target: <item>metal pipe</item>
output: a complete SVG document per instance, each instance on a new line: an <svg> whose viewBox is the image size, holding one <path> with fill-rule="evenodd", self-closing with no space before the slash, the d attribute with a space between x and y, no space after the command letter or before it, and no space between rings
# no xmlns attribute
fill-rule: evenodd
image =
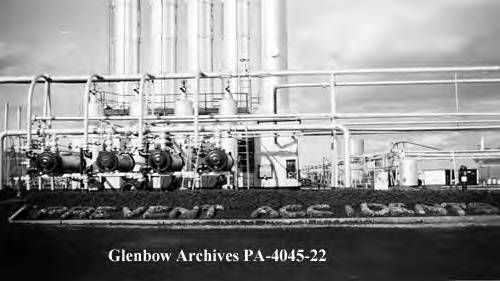
<svg viewBox="0 0 500 281"><path fill-rule="evenodd" d="M9 116L9 103L5 103L4 112L4 130L8 130Z"/></svg>
<svg viewBox="0 0 500 281"><path fill-rule="evenodd" d="M263 115L258 114L254 115L230 115L226 116L220 115L201 115L198 120L203 123L212 122L283 122L313 120L331 120L332 116L302 116L298 115L294 116L288 115L283 116L277 115ZM436 124L459 123L467 124L474 123L495 123L500 122L500 119L481 119L477 120L459 119L453 119L451 120L427 120L405 121L371 121L352 121L342 122L342 124L351 126L368 125L390 125L403 124L407 125L418 124ZM167 116L145 116L144 120L152 121L153 124L164 123L193 123L193 117ZM135 117L125 116L106 116L96 117L89 117L89 120L96 121L131 121L136 119ZM45 120L64 121L81 121L85 118L79 117L49 116L49 117L35 116L32 120L37 121ZM338 120L343 118L335 118Z"/></svg>
<svg viewBox="0 0 500 281"><path fill-rule="evenodd" d="M441 127L432 127L428 126L408 128L409 127L392 127L370 128L351 128L351 131L355 131L378 132L384 131L405 132L415 132L446 131L465 131L488 130L495 130L500 129L500 125L484 125L480 126L463 126Z"/></svg>
<svg viewBox="0 0 500 281"><path fill-rule="evenodd" d="M430 73L463 72L487 72L500 71L500 66L475 66L473 67L431 67L409 68L391 68L357 69L345 69L315 70L298 71L294 70L265 70L250 72L245 76L254 77L289 76L329 75L333 73L337 75L358 74L373 74L396 73ZM140 82L141 74L111 74L109 75L103 75L101 82ZM51 83L85 83L88 75L57 75L50 77ZM157 80L172 79L194 79L196 75L194 71L187 73L156 73L152 74ZM0 78L0 84L29 84L33 80L28 76L5 76ZM206 79L211 78L223 78L238 77L237 74L225 72L204 72L202 78ZM461 83L466 83L467 79L457 80ZM339 86L343 86L345 84L335 83ZM499 82L492 79L491 82Z"/></svg>
<svg viewBox="0 0 500 281"><path fill-rule="evenodd" d="M84 115L83 119L84 125L84 151L88 151L89 148L88 143L88 138L89 116L89 100L90 88L92 84L96 79L99 80L103 77L98 74L94 73L87 78L86 83L83 102L83 111Z"/></svg>
<svg viewBox="0 0 500 281"><path fill-rule="evenodd" d="M45 84L45 93L43 101L43 116L49 116L52 114L51 111L52 106L51 105L51 88L50 81L46 80L44 84Z"/></svg>
<svg viewBox="0 0 500 281"><path fill-rule="evenodd" d="M32 138L31 134L32 124L32 103L34 92L35 87L38 82L39 79L43 79L45 81L50 81L50 79L48 75L44 74L40 74L32 78L28 93L27 102L27 118L26 122L27 138L26 148L27 152L30 152L32 147ZM29 167L29 160L28 162L28 169Z"/></svg>
<svg viewBox="0 0 500 281"><path fill-rule="evenodd" d="M425 85L440 84L473 83L499 83L500 79L494 78L481 78L479 79L443 79L435 80L437 79L423 80L393 80L371 81L349 82L338 82L334 85L339 86L378 86L401 85Z"/></svg>
<svg viewBox="0 0 500 281"><path fill-rule="evenodd" d="M223 32L224 54L224 70L235 75L238 75L238 35L237 12L237 0L223 0ZM235 93L238 92L236 80L229 78L229 85L230 91Z"/></svg>
<svg viewBox="0 0 500 281"><path fill-rule="evenodd" d="M231 125L219 125L218 126L208 125L201 127L200 131L205 132L230 131L237 132L235 131L243 132L250 131L269 132L292 131L331 131L333 129L338 129L343 133L346 152L344 156L347 161L345 179L346 184L350 184L349 145L350 132L346 127L340 124L304 125L287 124L283 125L256 124L250 125ZM183 133L189 133L194 131L194 126L174 127L153 127L146 130L147 132L154 133L174 132ZM38 134L42 133L47 134L70 135L80 135L85 133L85 130L79 129L49 129L45 130L37 130L30 132L33 134ZM90 133L97 134L116 132L116 133L128 135L134 133L130 128L103 129L94 127L87 131ZM0 150L0 160L3 156L3 141L6 136L28 134L27 130L18 130L14 131L5 131L0 134L0 140L2 146ZM0 180L3 180L3 174L0 174Z"/></svg>
<svg viewBox="0 0 500 281"><path fill-rule="evenodd" d="M148 74L144 74L139 83L139 91L138 96L140 105L138 121L139 121L138 127L139 149L144 149L144 89L146 81L147 80L152 78L152 76Z"/></svg>
<svg viewBox="0 0 500 281"><path fill-rule="evenodd" d="M195 147L197 147L199 143L199 99L200 79L200 75L198 72L198 74L195 81L194 103L194 134L195 142L194 140Z"/></svg>

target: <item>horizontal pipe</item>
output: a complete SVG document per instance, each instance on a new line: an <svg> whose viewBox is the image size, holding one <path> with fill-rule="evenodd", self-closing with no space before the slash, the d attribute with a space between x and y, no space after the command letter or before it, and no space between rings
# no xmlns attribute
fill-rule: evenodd
<svg viewBox="0 0 500 281"><path fill-rule="evenodd" d="M272 71L256 71L245 74L245 76L254 77L285 76L327 75L370 74L399 73L432 73L455 72L473 72L500 71L500 66L473 66L469 67L419 67L397 68L382 68L360 69L337 69L315 70L294 70ZM101 82L139 82L143 74L126 74L120 75L115 74L111 75L103 75ZM85 83L89 75L55 75L48 77L52 83ZM151 75L157 80L174 79L196 79L196 73L159 73ZM0 78L0 84L29 84L33 78L29 76L5 76ZM225 78L238 77L238 74L226 72L203 72L200 78ZM39 81L41 84L43 81Z"/></svg>
<svg viewBox="0 0 500 281"><path fill-rule="evenodd" d="M466 131L489 130L496 130L500 129L500 125L479 125L475 126L462 126L440 127L442 126L436 127L429 126L413 127L409 128L407 127L393 127L371 128L349 128L353 131L377 132L383 131L402 132L421 132L444 131Z"/></svg>
<svg viewBox="0 0 500 281"><path fill-rule="evenodd" d="M500 117L500 112L475 112L453 113L420 113L341 113L335 114L323 113L279 114L263 114L229 115L199 115L200 120L216 121L251 120L258 121L261 119L270 119L270 121L285 119L290 120L304 120L308 119L312 120L323 119L349 119L380 118L401 118L434 117L432 118L445 117ZM145 116L143 120L159 120L191 122L194 120L194 117L178 116ZM71 116L51 116L45 117L41 116L37 116L32 119L38 121L44 120L67 121L82 121L83 117ZM96 120L101 121L106 120L125 121L136 120L137 118L126 116L103 116L99 117L89 117L89 120Z"/></svg>
<svg viewBox="0 0 500 281"><path fill-rule="evenodd" d="M428 80L398 80L376 81L372 81L350 82L336 82L334 86L378 86L401 85L424 85L445 84L453 84L458 83L462 84L473 83L499 83L500 79L496 78L491 78L487 79L483 78L481 79L450 79Z"/></svg>

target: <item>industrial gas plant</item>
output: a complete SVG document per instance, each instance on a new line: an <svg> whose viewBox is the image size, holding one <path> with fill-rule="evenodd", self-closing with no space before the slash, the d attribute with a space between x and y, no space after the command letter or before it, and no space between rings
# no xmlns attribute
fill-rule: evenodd
<svg viewBox="0 0 500 281"><path fill-rule="evenodd" d="M497 165L500 150L481 147L461 150L410 149L416 146L396 142L389 152L365 153L364 144L371 136L425 132L430 133L470 131L479 133L500 130L500 112L479 112L375 113L344 113L336 104L343 88L391 86L406 87L439 85L448 87L457 94L462 85L492 84L500 82L500 66L484 66L353 69L289 70L287 66L287 25L286 0L112 0L109 4L109 73L99 73L0 77L0 89L7 84L25 84L26 108L17 108L18 128L8 128L8 120L17 113L6 105L5 114L5 129L0 135L0 178L3 188L32 189L134 190L289 188L299 188L304 178L319 177L326 188L355 187L384 189L391 186L444 185L458 184L458 168L467 161L472 184L493 183L488 175L480 175L481 168ZM297 88L307 91L314 88L323 89L329 95L330 111L304 114L291 112L289 90ZM299 156L299 138L316 136L330 137L329 152L324 163L302 168ZM66 107L74 116L59 116L52 113L51 94L59 84L64 84L79 93L83 110L79 110L77 102ZM423 170L417 167L436 161L444 161L442 166ZM33 104L37 96L43 104Z"/></svg>

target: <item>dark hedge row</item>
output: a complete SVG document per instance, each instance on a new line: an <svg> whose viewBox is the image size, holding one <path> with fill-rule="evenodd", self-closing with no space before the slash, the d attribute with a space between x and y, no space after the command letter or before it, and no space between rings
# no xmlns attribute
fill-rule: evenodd
<svg viewBox="0 0 500 281"><path fill-rule="evenodd" d="M4 189L0 190L0 201L8 199L15 197L16 197L17 193L17 191L13 189L4 187Z"/></svg>
<svg viewBox="0 0 500 281"><path fill-rule="evenodd" d="M291 204L301 204L306 207L315 204L328 204L332 206L357 205L364 202L386 204L391 203L404 203L410 205L421 203L427 204L449 202L481 202L500 207L500 192L484 191L470 191L466 193L453 190L425 190L405 191L399 190L381 191L357 189L344 189L340 190L303 190L299 191L285 190L245 190L237 191L215 190L179 191L169 192L120 192L114 191L96 192L74 191L45 191L41 192L35 191L26 195L25 200L31 205L36 205L40 207L55 206L110 206L135 208L139 206L164 205L172 207L179 206L190 208L195 205L210 204L222 204L226 210L242 211L249 212L261 206L266 205L276 208Z"/></svg>

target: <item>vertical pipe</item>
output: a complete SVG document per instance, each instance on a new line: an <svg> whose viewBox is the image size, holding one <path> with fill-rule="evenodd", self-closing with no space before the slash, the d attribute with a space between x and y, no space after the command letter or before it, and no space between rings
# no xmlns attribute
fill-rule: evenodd
<svg viewBox="0 0 500 281"><path fill-rule="evenodd" d="M3 163L4 155L4 150L5 148L4 143L8 132L6 131L4 131L0 133L0 174L0 190L4 189L3 188L4 178L4 161Z"/></svg>
<svg viewBox="0 0 500 281"><path fill-rule="evenodd" d="M333 141L333 145L335 149L335 151L333 151L333 156L332 156L334 161L333 162L334 168L333 173L334 171L333 177L333 181L337 186L338 182L339 171L338 166L338 150L339 152L338 146L338 142L336 136L334 136Z"/></svg>
<svg viewBox="0 0 500 281"><path fill-rule="evenodd" d="M31 152L32 146L32 119L31 121L32 115L32 106L33 98L35 87L39 79L43 79L47 82L49 80L48 75L44 74L40 74L40 75L34 77L30 84L28 93L27 102L27 117L26 123L27 137L26 150L27 152ZM29 168L30 163L28 162L27 168Z"/></svg>
<svg viewBox="0 0 500 281"><path fill-rule="evenodd" d="M22 118L22 106L18 106L17 111L17 129L20 130L21 130Z"/></svg>
<svg viewBox="0 0 500 281"><path fill-rule="evenodd" d="M192 92L194 96L194 136L195 140L194 143L196 147L199 140L199 106L200 74L199 45L199 0L191 0L187 2L187 65L188 71L196 73L196 79L188 81L188 92Z"/></svg>
<svg viewBox="0 0 500 281"><path fill-rule="evenodd" d="M200 70L210 72L214 71L214 5L213 0L202 0L201 13L201 20L200 41L201 47L200 51L201 53ZM213 91L213 79L205 79L205 83L204 92L210 95Z"/></svg>
<svg viewBox="0 0 500 281"><path fill-rule="evenodd" d="M454 76L454 87L455 103L455 107L457 114L459 111L459 106L458 89L458 75L455 71Z"/></svg>
<svg viewBox="0 0 500 281"><path fill-rule="evenodd" d="M6 103L4 109L4 129L5 131L8 130L9 116L9 103Z"/></svg>
<svg viewBox="0 0 500 281"><path fill-rule="evenodd" d="M146 80L152 78L150 74L146 74L141 77L139 84L139 95L138 95L140 107L139 110L139 115L138 120L139 118L138 130L139 150L143 150L144 148L144 91Z"/></svg>
<svg viewBox="0 0 500 281"><path fill-rule="evenodd" d="M51 115L51 86L50 81L45 81L44 85L45 87L45 93L43 101L43 116L46 117L50 115Z"/></svg>
<svg viewBox="0 0 500 281"><path fill-rule="evenodd" d="M7 153L4 158L3 155L0 159L2 165L1 165L0 169L2 169L2 171L5 167L5 173L8 177L9 173L9 157ZM4 131L8 131L9 115L9 104L7 103L5 104L4 113ZM6 144L7 141L7 138L6 138L1 141L6 143L1 144L3 145L2 149L3 149L8 146ZM3 186L3 182L0 182L1 188L0 186L0 190Z"/></svg>
<svg viewBox="0 0 500 281"><path fill-rule="evenodd" d="M243 69L244 64L243 61L249 62L250 58L250 16L249 14L250 4L249 0L238 0L238 10L237 14L239 19L238 26L238 35L237 33L239 43L238 46L238 63L243 64L239 67L239 71L244 71L247 69Z"/></svg>
<svg viewBox="0 0 500 281"><path fill-rule="evenodd" d="M345 127L341 125L337 124L338 125L335 125L343 131L344 143L344 187L350 187L351 185L351 173L350 152L350 134L349 130Z"/></svg>
<svg viewBox="0 0 500 281"><path fill-rule="evenodd" d="M22 124L22 107L20 106L18 106L17 111L17 129L20 130L21 130ZM21 140L21 136L18 136L18 142L17 149L21 149L21 144L22 146Z"/></svg>
<svg viewBox="0 0 500 281"><path fill-rule="evenodd" d="M238 45L237 22L237 0L224 0L223 5L223 32L224 54L224 70L235 75L238 71ZM238 91L237 87L236 78L229 78L229 86L230 90L234 93Z"/></svg>
<svg viewBox="0 0 500 281"><path fill-rule="evenodd" d="M336 186L338 178L337 170L338 164L338 150L336 144L336 138L334 135L332 140L333 148L331 158L331 177L332 189ZM333 117L336 113L336 107L335 84L335 74L331 72L330 79L330 112ZM335 119L333 118L332 119L332 123L335 123Z"/></svg>
<svg viewBox="0 0 500 281"><path fill-rule="evenodd" d="M84 116L83 120L84 126L84 135L83 146L83 150L87 152L89 148L88 143L88 138L89 116L89 104L90 88L92 84L95 79L99 79L103 78L99 75L97 74L93 74L88 77L86 84L83 101L83 112Z"/></svg>

